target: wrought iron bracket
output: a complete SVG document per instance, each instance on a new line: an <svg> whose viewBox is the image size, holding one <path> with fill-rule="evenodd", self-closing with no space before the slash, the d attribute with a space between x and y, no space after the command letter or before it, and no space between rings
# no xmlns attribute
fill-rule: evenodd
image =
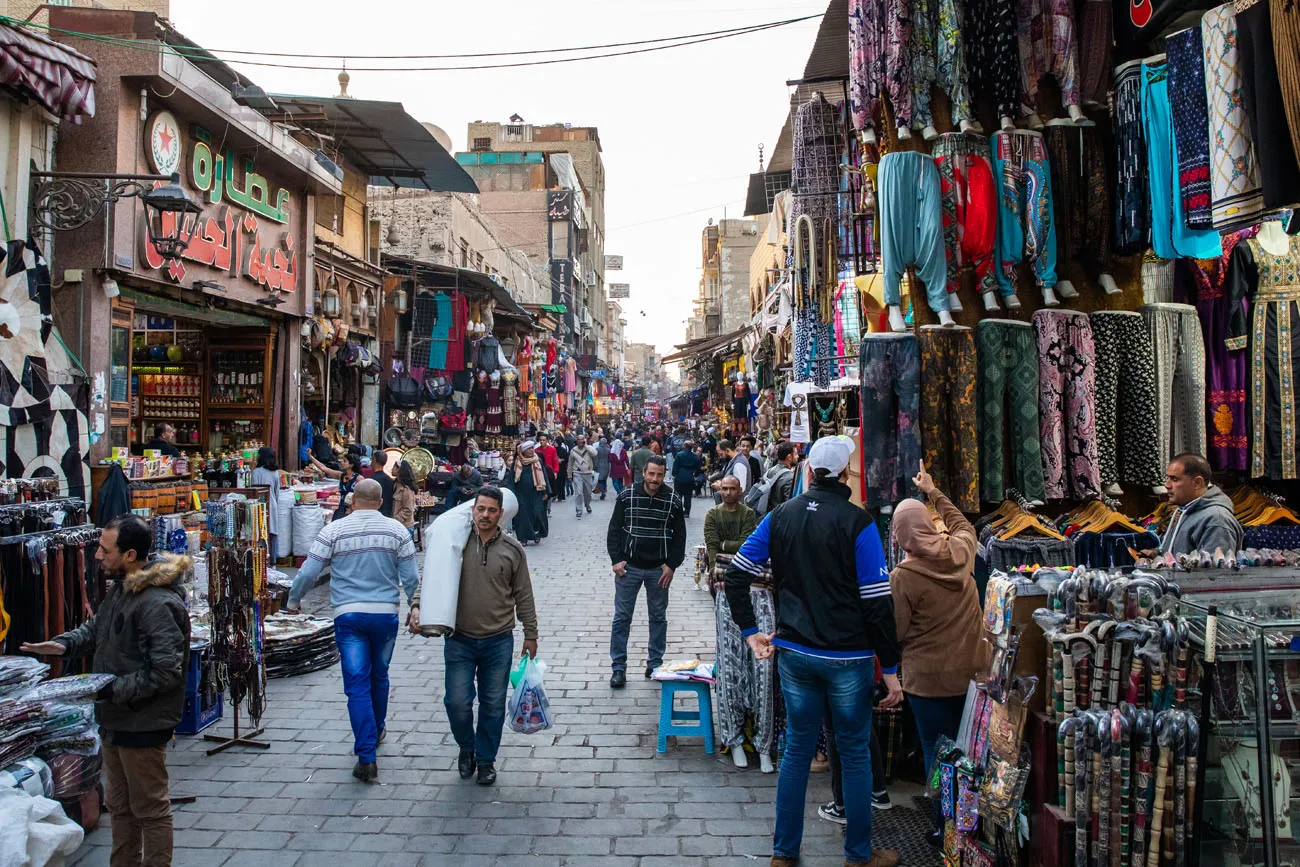
<svg viewBox="0 0 1300 867"><path fill-rule="evenodd" d="M107 174L72 172L32 172L31 223L33 234L41 237L48 231L70 231L86 226L100 215L108 204L130 197L142 197L151 191L154 182L168 182L170 176L146 174Z"/></svg>

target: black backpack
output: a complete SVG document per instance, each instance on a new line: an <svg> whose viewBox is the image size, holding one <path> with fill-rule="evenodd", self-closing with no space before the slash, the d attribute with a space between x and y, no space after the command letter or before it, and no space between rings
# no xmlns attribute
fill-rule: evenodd
<svg viewBox="0 0 1300 867"><path fill-rule="evenodd" d="M392 377L388 382L389 401L390 405L397 408L408 409L417 408L420 404L420 386L411 376L403 374L399 374Z"/></svg>

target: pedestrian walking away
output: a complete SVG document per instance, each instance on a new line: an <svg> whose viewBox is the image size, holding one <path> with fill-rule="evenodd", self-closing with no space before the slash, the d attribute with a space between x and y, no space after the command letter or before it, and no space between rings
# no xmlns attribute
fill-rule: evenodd
<svg viewBox="0 0 1300 867"><path fill-rule="evenodd" d="M388 672L397 636L401 591L411 600L417 589L419 578L413 539L403 524L380 513L383 491L379 483L371 479L356 482L351 514L328 524L317 537L290 590L287 613L298 613L302 598L327 565L330 569L330 598L334 611L335 642L338 646L357 763L352 774L364 783L377 779L376 749L385 738L389 688Z"/></svg>
<svg viewBox="0 0 1300 867"><path fill-rule="evenodd" d="M513 632L517 616L524 628L523 654L536 659L538 640L538 625L527 559L522 544L502 532L503 496L500 489L488 486L479 490L473 509L473 529L462 554L455 629L444 642L445 684L444 706L459 750L457 768L462 780L476 775L479 785L492 785L497 777L495 765L506 715L506 695L513 658ZM414 634L420 631L419 590L411 601L408 627ZM476 683L479 712L477 728L473 720Z"/></svg>
<svg viewBox="0 0 1300 867"><path fill-rule="evenodd" d="M637 598L644 585L649 616L650 634L645 675L648 679L655 668L662 664L667 642L667 612L669 590L674 574L685 558L686 538L685 517L680 498L664 485L667 465L662 457L652 456L646 463L642 481L618 494L607 532L607 547L615 579L614 614L610 641L611 673L610 686L618 690L626 685L627 643Z"/></svg>
<svg viewBox="0 0 1300 867"><path fill-rule="evenodd" d="M116 675L116 679L96 696L95 715L101 731L106 806L110 813L112 836L111 867L170 867L173 854L173 827L166 756L175 727L181 722L185 695L185 670L189 652L190 624L182 582L194 567L189 556L166 555L146 566L154 539L148 524L136 515L114 518L101 532L96 557L102 572L113 580L95 614L76 629L44 642L21 644L20 652L74 658L92 656L91 672Z"/></svg>
<svg viewBox="0 0 1300 867"><path fill-rule="evenodd" d="M849 501L851 490L844 482L855 444L845 436L825 436L815 441L808 455L814 481L807 491L773 510L739 549L725 575L726 594L732 616L757 659L776 658L786 717L786 743L777 784L772 867L795 867L800 856L808 779L826 704L830 706L842 770L847 824L844 841L845 867L894 867L900 859L897 850L872 850L871 700L876 659L880 660L888 692L880 706L895 707L903 700L897 673L899 658L887 568L881 538L869 514ZM770 561L777 604L775 633L758 632L750 589Z"/></svg>
<svg viewBox="0 0 1300 867"><path fill-rule="evenodd" d="M582 517L584 506L586 513L590 514L592 494L595 486L595 473L597 457L597 450L588 444L586 435L579 435L575 445L569 454L568 463L569 478L574 484L575 514L578 518Z"/></svg>
<svg viewBox="0 0 1300 867"><path fill-rule="evenodd" d="M694 443L686 439L677 452L671 469L674 489L681 499L686 517L690 516L695 484L696 475L703 467L702 459L695 451Z"/></svg>

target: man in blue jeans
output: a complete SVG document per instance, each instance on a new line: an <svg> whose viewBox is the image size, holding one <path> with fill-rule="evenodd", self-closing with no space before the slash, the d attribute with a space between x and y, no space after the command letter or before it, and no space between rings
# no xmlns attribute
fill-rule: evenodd
<svg viewBox="0 0 1300 867"><path fill-rule="evenodd" d="M795 867L800 855L807 782L826 705L832 717L842 770L846 818L845 867L894 867L900 859L897 850L872 850L872 775L870 755L871 718L875 657L880 659L888 694L880 706L895 707L903 697L897 673L899 657L888 572L880 535L869 514L848 501L851 491L844 482L854 445L851 439L836 436L818 438L808 453L814 481L805 493L778 506L765 517L734 557L726 575L726 595L734 619L758 660L776 655L787 720L786 745L778 778L772 867ZM777 632L768 636L757 632L749 588L770 559L777 605Z"/></svg>
<svg viewBox="0 0 1300 867"><path fill-rule="evenodd" d="M607 548L615 578L615 608L610 641L612 668L610 687L619 690L626 685L627 643L637 598L644 585L649 612L650 634L645 677L649 678L655 668L662 664L667 638L666 612L670 585L674 574L685 558L686 530L682 499L664 484L667 470L664 457L651 455L646 461L640 481L618 493L607 531Z"/></svg>
<svg viewBox="0 0 1300 867"><path fill-rule="evenodd" d="M513 660L513 635L516 613L524 628L523 655L537 657L538 626L528 565L522 544L499 529L503 513L503 495L501 489L489 486L479 489L473 508L473 529L463 551L457 602L455 630L444 643L445 681L444 703L454 737L459 747L458 772L463 780L477 774L477 784L487 786L496 782L495 758L500 744L506 712L506 693ZM412 601L408 624L412 632L420 631L419 591ZM478 683L479 719L476 731L472 709Z"/></svg>
<svg viewBox="0 0 1300 867"><path fill-rule="evenodd" d="M356 482L350 515L331 521L317 536L290 592L287 612L296 614L305 595L327 564L330 568L330 596L335 615L334 624L357 760L352 776L366 783L377 778L376 746L384 740L389 690L388 670L397 637L401 589L410 599L417 590L419 578L414 545L410 534L401 523L380 513L384 493L379 483L368 478Z"/></svg>

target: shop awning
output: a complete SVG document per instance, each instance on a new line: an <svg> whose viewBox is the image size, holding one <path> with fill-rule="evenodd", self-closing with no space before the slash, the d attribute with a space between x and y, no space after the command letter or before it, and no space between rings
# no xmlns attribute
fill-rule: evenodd
<svg viewBox="0 0 1300 867"><path fill-rule="evenodd" d="M220 326L266 328L269 324L267 319L230 310L214 308L192 304L151 294L127 285L120 285L120 291L123 298L134 301L139 308L161 315L192 320Z"/></svg>
<svg viewBox="0 0 1300 867"><path fill-rule="evenodd" d="M412 277L416 282L417 289L457 289L491 297L497 306L516 316L532 319L532 315L514 299L508 290L489 275L478 271L426 262L408 257L386 254L381 254L381 265L390 272Z"/></svg>
<svg viewBox="0 0 1300 867"><path fill-rule="evenodd" d="M368 176L370 184L446 192L479 193L476 183L424 125L409 114L399 102L272 94L271 98L278 108L267 116L328 136L351 165Z"/></svg>
<svg viewBox="0 0 1300 867"><path fill-rule="evenodd" d="M80 124L83 117L93 117L95 113L94 85L96 78L96 64L92 59L35 31L0 24L0 83L34 101L61 119Z"/></svg>
<svg viewBox="0 0 1300 867"><path fill-rule="evenodd" d="M750 326L746 326L727 334L711 337L702 338L677 346L678 351L662 358L661 363L665 364L691 357L706 355L728 348L731 344L739 342Z"/></svg>

